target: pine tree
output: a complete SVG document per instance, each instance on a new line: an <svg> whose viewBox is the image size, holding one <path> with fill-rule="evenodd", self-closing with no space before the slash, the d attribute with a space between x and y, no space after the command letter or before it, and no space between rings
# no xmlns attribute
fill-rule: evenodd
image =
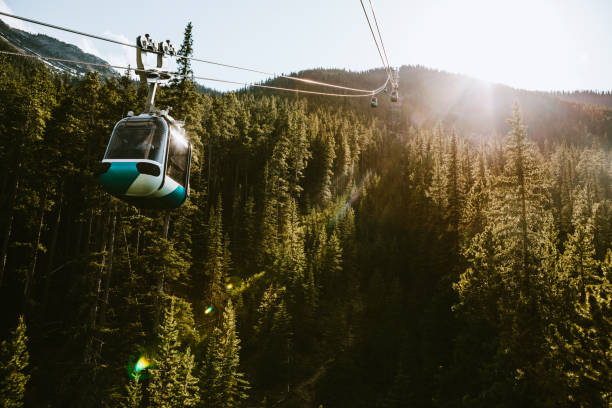
<svg viewBox="0 0 612 408"><path fill-rule="evenodd" d="M612 328L612 288L608 274L612 269L612 251L608 252L606 259L600 263L595 257L594 236L593 231L594 217L588 201L588 192L586 187L574 194L573 223L574 231L565 242L565 250L559 262L560 278L557 291L561 294L556 312L558 317L551 337L552 349L559 364L566 370L567 386L572 399L586 403L590 406L604 406L612 401L612 379L610 359L612 348L607 338Z"/></svg>
<svg viewBox="0 0 612 408"><path fill-rule="evenodd" d="M181 343L179 339L179 332L174 298L172 298L169 306L164 309L164 317L158 333L158 344L156 349L155 366L151 368L152 378L148 388L150 401L153 406L160 408L167 408L181 406L188 407L195 406L198 401L198 390L197 379L193 376L194 358L188 346L185 351L181 351Z"/></svg>
<svg viewBox="0 0 612 408"><path fill-rule="evenodd" d="M476 171L477 176L475 181L471 188L467 193L462 215L462 231L468 240L477 233L482 232L486 222L485 211L489 203L489 198L488 178L485 163L484 152L480 151Z"/></svg>
<svg viewBox="0 0 612 408"><path fill-rule="evenodd" d="M291 349L293 341L293 334L291 328L291 317L287 311L286 294L286 288L277 288L271 285L267 288L262 297L257 312L258 318L254 329L259 347L255 360L258 381L257 385L266 386L278 382L282 383L289 380L289 375L291 356Z"/></svg>
<svg viewBox="0 0 612 408"><path fill-rule="evenodd" d="M143 392L143 386L138 377L137 376L134 380L129 382L126 387L126 395L121 403L121 408L142 408Z"/></svg>
<svg viewBox="0 0 612 408"><path fill-rule="evenodd" d="M269 164L266 164L264 171L264 178L265 188L263 202L263 209L262 220L260 228L260 245L258 253L258 267L262 269L271 264L277 255L279 243L279 224L280 220L279 207L280 207L275 179L270 173Z"/></svg>
<svg viewBox="0 0 612 408"><path fill-rule="evenodd" d="M27 384L30 378L26 371L29 364L29 354L27 350L27 345L26 326L22 315L20 316L17 328L13 331L9 340L4 340L0 346L0 406L8 408L15 408L22 407Z"/></svg>
<svg viewBox="0 0 612 408"><path fill-rule="evenodd" d="M562 258L560 261L560 268L562 272L562 278L568 286L566 287L573 292L567 294L574 299L566 299L571 302L576 298L584 298L586 286L594 283L594 280L597 279L599 266L595 258L595 248L593 243L594 231L594 218L588 200L588 193L585 189L581 189L575 194L572 223L574 231L567 239L565 243L565 250Z"/></svg>
<svg viewBox="0 0 612 408"><path fill-rule="evenodd" d="M250 387L243 374L239 370L239 363L240 341L236 330L235 313L230 299L224 309L222 327L215 327L208 340L203 366L200 373L201 383L200 387L202 407L222 407L233 408L241 406L243 400L248 397L247 392Z"/></svg>
<svg viewBox="0 0 612 408"><path fill-rule="evenodd" d="M432 165L433 163L431 182L427 191L427 196L430 197L434 204L439 207L442 208L446 207L448 198L446 188L446 176L444 156L443 130L440 124L435 129L436 144L434 148Z"/></svg>
<svg viewBox="0 0 612 408"><path fill-rule="evenodd" d="M461 205L460 188L459 184L460 180L459 169L459 163L457 149L457 137L455 131L452 129L450 140L450 150L448 156L448 161L446 181L447 211L449 219L450 225L454 232L458 232L461 210Z"/></svg>
<svg viewBox="0 0 612 408"><path fill-rule="evenodd" d="M547 208L550 202L548 194L548 180L538 163L537 153L526 139L526 132L517 103L511 122L512 129L508 136L504 172L493 179L489 207L486 212L486 223L483 231L472 238L465 250L468 268L461 276L457 287L460 298L460 307L472 317L468 318L476 329L483 321L488 329L498 334L498 339L490 338L488 347L495 347L497 352L493 357L493 370L501 371L489 386L499 388L493 393L485 393L493 399L481 401L496 405L506 397L508 404L532 404L544 395L557 396L562 385L556 379L559 374L554 367L545 368L550 357L544 337L551 316L546 313L549 304L554 304L554 270L557 257L557 235L551 212ZM520 385L521 392L512 392L516 382ZM489 382L488 378L482 378L483 382Z"/></svg>
<svg viewBox="0 0 612 408"><path fill-rule="evenodd" d="M193 53L193 42L192 33L193 27L191 22L188 22L184 32L184 38L178 53L180 56L191 57ZM186 58L181 58L177 58L178 72L180 76L179 83L182 85L191 78L188 77L193 74L191 67L191 60Z"/></svg>
<svg viewBox="0 0 612 408"><path fill-rule="evenodd" d="M211 209L209 218L208 231L207 254L204 266L205 274L208 282L208 286L206 292L205 307L212 306L214 311L221 311L223 307L225 295L224 290L224 281L227 276L227 272L230 260L227 238L224 241L222 214L222 200L219 194L216 208ZM218 320L222 317L218 314Z"/></svg>

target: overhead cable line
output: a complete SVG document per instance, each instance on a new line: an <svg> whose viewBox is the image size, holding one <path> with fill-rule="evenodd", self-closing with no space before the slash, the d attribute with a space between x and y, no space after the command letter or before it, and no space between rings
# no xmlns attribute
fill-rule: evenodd
<svg viewBox="0 0 612 408"><path fill-rule="evenodd" d="M370 8L372 12L380 41L383 50L387 65L387 66L390 70L391 68L384 44L377 19L373 8L372 0L369 0Z"/></svg>
<svg viewBox="0 0 612 408"><path fill-rule="evenodd" d="M308 79L282 75L240 66L233 65L182 55L176 55L175 57L208 64L239 70L257 73L264 75L286 79L305 83L356 92L364 92L369 93L377 90L371 90L352 88ZM137 49L141 48L136 45L119 41L109 38L83 32L64 27L51 24L36 20L7 13L0 11L0 15L2 15L35 24L40 25L67 32L117 44ZM160 53L156 51L149 51L147 52Z"/></svg>
<svg viewBox="0 0 612 408"><path fill-rule="evenodd" d="M382 86L377 89L368 92L364 94L347 94L327 93L321 92L287 88L265 85L232 81L226 80L222 80L211 78L195 76L194 75L193 79L198 79L232 84L269 89L287 91L292 92L309 94L326 96L347 97L370 97L375 95L383 91L389 81L389 77Z"/></svg>
<svg viewBox="0 0 612 408"><path fill-rule="evenodd" d="M388 77L383 85L376 89L363 94L347 94L329 93L288 88L266 85L256 84L227 80L205 77L188 75L195 79L196 79L246 86L247 87L254 87L300 93L325 96L346 97L369 97L378 94L385 88L389 81ZM38 59L94 66L106 67L110 67L118 69L129 70L134 68L129 67L112 65L97 63L92 63L85 61L73 60L42 56L33 54L5 51L0 50L0 54L26 57ZM176 77L185 77L187 76L176 73L170 73Z"/></svg>
<svg viewBox="0 0 612 408"><path fill-rule="evenodd" d="M364 5L363 0L360 0L362 8L375 43L380 57L382 62L383 66L385 69L389 78L391 77L391 74L389 68L386 63L384 59L374 32L368 15Z"/></svg>
<svg viewBox="0 0 612 408"><path fill-rule="evenodd" d="M0 11L0 15L4 15L13 18L28 22L35 24L44 26L76 34L93 38L117 44L134 48L138 48L136 45L122 42L108 38L82 32L64 27L51 24L19 16L14 15Z"/></svg>
<svg viewBox="0 0 612 408"><path fill-rule="evenodd" d="M134 69L129 67L118 66L107 64L87 62L88 61L73 60L51 57L42 56L35 54L29 54L17 52L13 52L0 50L0 54L9 55L20 56L24 57L61 62L78 64L108 68L123 69Z"/></svg>

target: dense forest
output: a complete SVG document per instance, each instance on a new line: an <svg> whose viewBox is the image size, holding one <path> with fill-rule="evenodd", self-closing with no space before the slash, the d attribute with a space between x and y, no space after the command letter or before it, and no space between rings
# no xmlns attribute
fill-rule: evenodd
<svg viewBox="0 0 612 408"><path fill-rule="evenodd" d="M127 75L104 78L95 73L79 77L60 76L39 63L2 55L0 83L0 405L8 407L552 407L612 407L612 111L418 67L400 69L400 106L393 107L384 93L378 109L369 109L368 100L316 97L248 89L227 93L205 93L186 77L158 90L157 107L173 106L172 116L184 120L194 151L190 200L174 211L139 210L102 192L95 175L114 125L130 110L140 112L147 92ZM318 69L297 74L312 78L373 88L385 80L383 69L360 73Z"/></svg>
<svg viewBox="0 0 612 408"><path fill-rule="evenodd" d="M572 92L555 92L554 94L560 98L566 100L577 102L603 106L612 107L612 91L603 92L591 91L574 91Z"/></svg>

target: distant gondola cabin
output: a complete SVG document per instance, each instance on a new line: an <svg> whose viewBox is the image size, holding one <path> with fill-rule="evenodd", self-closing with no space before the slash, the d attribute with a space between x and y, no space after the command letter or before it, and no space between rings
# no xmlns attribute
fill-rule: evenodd
<svg viewBox="0 0 612 408"><path fill-rule="evenodd" d="M391 101L394 102L398 102L399 98L398 92L397 90L393 90L391 94Z"/></svg>
<svg viewBox="0 0 612 408"><path fill-rule="evenodd" d="M375 108L378 107L378 102L377 97L372 97L371 100L371 107Z"/></svg>

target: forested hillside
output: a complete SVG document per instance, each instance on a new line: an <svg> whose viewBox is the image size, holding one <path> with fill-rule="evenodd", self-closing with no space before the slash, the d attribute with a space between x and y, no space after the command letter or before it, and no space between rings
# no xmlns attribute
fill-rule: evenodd
<svg viewBox="0 0 612 408"><path fill-rule="evenodd" d="M612 107L612 92L580 91L574 91L572 92L558 92L552 93L561 99L576 102L603 106Z"/></svg>
<svg viewBox="0 0 612 408"><path fill-rule="evenodd" d="M400 71L401 83L399 89L402 100L401 124L403 128L416 127L432 128L441 122L446 128L454 128L465 137L474 141L489 140L492 136L503 137L510 129L507 119L516 100L523 108L523 119L530 132L530 139L543 147L544 140L550 143L569 142L588 146L594 133L607 145L612 145L612 110L606 107L579 103L575 96L581 93L546 93L514 89L505 85L489 83L462 75L439 71L420 66L401 66ZM362 73L339 70L318 70L304 71L296 74L322 81L332 81L346 86L357 83L371 90L385 81L385 70L379 69ZM309 98L315 101L317 106L329 104L336 106L340 104L365 112L369 107L358 99L348 98L339 100L323 97ZM383 120L391 120L390 99L382 96L380 103L383 108L373 113ZM273 84L291 88L297 87L294 82L278 78ZM601 93L601 100L605 101L606 95ZM586 98L580 102L593 103Z"/></svg>
<svg viewBox="0 0 612 408"><path fill-rule="evenodd" d="M8 47L12 52L16 49L22 52L56 58L83 61L90 63L107 65L109 67L78 64L67 62L51 61L45 62L49 67L57 72L75 75L82 75L92 72L98 72L104 75L117 75L117 72L104 60L94 55L85 52L75 45L66 43L55 38L42 34L33 34L29 32L10 27L4 21L0 20L0 49L5 49L9 43Z"/></svg>
<svg viewBox="0 0 612 408"><path fill-rule="evenodd" d="M102 192L95 175L114 124L130 110L140 112L147 92L126 76L105 79L93 73L79 79L55 76L40 64L2 55L0 62L0 328L0 406L67 407L604 407L612 405L612 221L612 111L417 67L401 67L400 76L401 115L393 118L388 95L381 95L379 109L369 109L368 101L297 96L262 90L202 95L188 79L158 90L157 107L173 106L172 116L185 120L194 151L190 198L182 208L168 212L137 209ZM372 89L384 81L384 70L362 73L317 69L300 75Z"/></svg>

